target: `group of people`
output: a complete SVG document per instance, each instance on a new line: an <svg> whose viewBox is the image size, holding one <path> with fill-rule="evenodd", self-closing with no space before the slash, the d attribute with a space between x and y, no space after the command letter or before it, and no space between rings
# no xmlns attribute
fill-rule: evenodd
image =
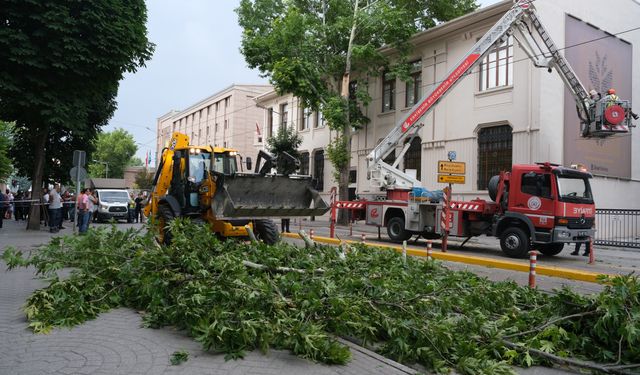
<svg viewBox="0 0 640 375"><path fill-rule="evenodd" d="M98 203L98 199L94 190L90 188L82 189L77 197L70 189L62 192L60 184L55 184L53 189L44 188L40 199L33 200L30 191L24 192L18 191L14 194L8 189L4 192L0 191L0 228L3 228L3 220L15 217L15 221L28 220L30 209L33 204L40 205L40 216L41 224L48 226L51 233L56 233L65 228L63 225L64 221L75 222L76 208L78 208L78 220L76 224L79 228L79 233L85 233L88 229L90 223L95 220ZM135 196L132 192L130 196L128 223L144 222L144 216L142 212L145 198L142 192Z"/></svg>

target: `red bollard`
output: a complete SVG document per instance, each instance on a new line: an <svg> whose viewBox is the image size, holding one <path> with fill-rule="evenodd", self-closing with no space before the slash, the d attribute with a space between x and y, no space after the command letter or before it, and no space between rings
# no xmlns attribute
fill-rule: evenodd
<svg viewBox="0 0 640 375"><path fill-rule="evenodd" d="M530 256L530 264L529 283L529 287L531 288L535 288L536 286L536 273L537 255L537 251L533 250L529 252Z"/></svg>
<svg viewBox="0 0 640 375"><path fill-rule="evenodd" d="M310 239L313 239L314 235L314 230L315 229L311 228L309 233Z"/></svg>
<svg viewBox="0 0 640 375"><path fill-rule="evenodd" d="M593 244L593 240L591 237L588 245L589 247L589 259L588 264L594 264L595 262L594 248Z"/></svg>
<svg viewBox="0 0 640 375"><path fill-rule="evenodd" d="M427 260L432 260L432 241L427 241Z"/></svg>
<svg viewBox="0 0 640 375"><path fill-rule="evenodd" d="M361 235L361 241L363 244L366 240L366 236L363 232Z"/></svg>

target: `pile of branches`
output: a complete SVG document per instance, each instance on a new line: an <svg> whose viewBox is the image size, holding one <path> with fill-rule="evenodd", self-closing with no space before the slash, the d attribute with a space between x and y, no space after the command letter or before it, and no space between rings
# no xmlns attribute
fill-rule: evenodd
<svg viewBox="0 0 640 375"><path fill-rule="evenodd" d="M54 327L75 326L113 308L124 306L144 311L143 322L148 327L176 326L182 329L210 351L225 353L227 358L241 358L247 350L287 349L301 357L330 364L345 364L350 358L349 349L336 340L337 336L353 339L392 359L432 371L445 372L453 369L463 374L490 374L513 373L512 366L548 365L554 362L583 366L600 371L620 373L637 371L640 360L640 283L637 277L627 276L608 280L605 290L597 295L583 296L566 289L547 294L508 282L492 282L468 272L452 272L436 262L403 257L395 252L357 245L350 247L315 246L303 249L283 242L271 247L261 243L222 242L204 226L176 220L170 225L174 240L170 246L158 246L152 235L142 231L109 229L91 230L86 236L56 238L29 256L9 248L2 256L9 268L33 266L49 285L28 297L25 309L30 328L36 333L47 333ZM69 267L73 270L62 279L57 271Z"/></svg>

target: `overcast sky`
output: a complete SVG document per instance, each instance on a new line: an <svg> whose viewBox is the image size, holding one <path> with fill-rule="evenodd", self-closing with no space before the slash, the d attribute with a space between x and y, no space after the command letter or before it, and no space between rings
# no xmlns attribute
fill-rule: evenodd
<svg viewBox="0 0 640 375"><path fill-rule="evenodd" d="M146 152L150 151L153 157L155 151L156 119L173 109L181 110L233 84L267 83L266 79L260 78L258 72L247 68L243 57L239 52L241 32L234 9L239 5L239 0L212 1L208 0L147 0L149 38L156 46L155 53L145 68L141 68L137 73L126 76L121 83L117 99L118 108L105 131L123 128L132 134L138 146L137 156L144 160ZM483 7L499 0L480 0Z"/></svg>

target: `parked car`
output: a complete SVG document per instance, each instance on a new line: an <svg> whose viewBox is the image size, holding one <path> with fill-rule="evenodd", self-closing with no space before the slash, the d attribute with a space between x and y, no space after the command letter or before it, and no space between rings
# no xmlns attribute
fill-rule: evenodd
<svg viewBox="0 0 640 375"><path fill-rule="evenodd" d="M107 221L112 219L119 220L128 220L128 210L129 194L127 190L123 189L96 189L98 204L96 213L98 222Z"/></svg>

